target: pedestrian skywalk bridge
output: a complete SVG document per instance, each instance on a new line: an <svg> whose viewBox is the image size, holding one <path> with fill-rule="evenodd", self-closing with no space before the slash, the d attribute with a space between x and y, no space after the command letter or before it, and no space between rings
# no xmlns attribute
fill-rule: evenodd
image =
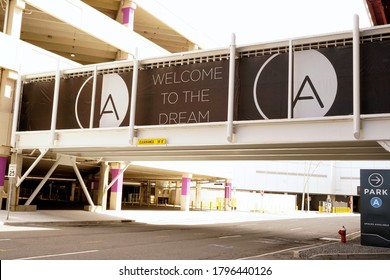
<svg viewBox="0 0 390 280"><path fill-rule="evenodd" d="M28 153L36 149L42 149L61 154L110 161L127 160L234 160L315 159L319 160L390 159L390 25L360 30L356 19L354 28L348 32L252 45L236 46L233 35L230 48L182 53L163 57L141 60L136 59L81 67L53 72L27 75L20 78L15 108L14 128L12 142L16 150Z"/></svg>

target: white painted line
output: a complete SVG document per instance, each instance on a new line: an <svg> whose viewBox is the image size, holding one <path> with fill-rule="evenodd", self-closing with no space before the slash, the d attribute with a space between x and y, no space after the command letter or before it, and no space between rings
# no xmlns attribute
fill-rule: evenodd
<svg viewBox="0 0 390 280"><path fill-rule="evenodd" d="M100 250L89 250L91 251L87 251L73 252L60 254L46 255L30 257L15 259L18 260L28 260L35 259L48 258L62 256L75 255L80 254L84 254L97 252Z"/></svg>
<svg viewBox="0 0 390 280"><path fill-rule="evenodd" d="M321 239L319 240L330 241L338 241L341 239L339 238L335 238L327 237L323 237L318 239Z"/></svg>
<svg viewBox="0 0 390 280"><path fill-rule="evenodd" d="M222 236L218 238L220 239L235 238L241 237L241 235L232 235L230 236Z"/></svg>
<svg viewBox="0 0 390 280"><path fill-rule="evenodd" d="M293 228L289 230L291 231L300 230L304 228L300 227L296 227L298 228Z"/></svg>
<svg viewBox="0 0 390 280"><path fill-rule="evenodd" d="M227 246L216 244L209 244L209 246L217 247L221 248L230 249L234 247L232 246Z"/></svg>
<svg viewBox="0 0 390 280"><path fill-rule="evenodd" d="M0 239L0 243L2 241L10 241L12 239Z"/></svg>

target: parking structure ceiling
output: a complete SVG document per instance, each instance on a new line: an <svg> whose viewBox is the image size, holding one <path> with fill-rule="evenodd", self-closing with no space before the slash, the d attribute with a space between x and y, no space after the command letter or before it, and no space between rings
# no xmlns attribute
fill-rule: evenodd
<svg viewBox="0 0 390 280"><path fill-rule="evenodd" d="M22 40L49 51L79 63L84 64L93 64L111 61L115 61L119 50L107 43L99 40L90 35L43 12L27 4L24 13L22 22L21 39ZM193 48L195 44L185 37L144 9L141 6L137 5L134 22L134 31L154 43L172 53L187 51ZM121 19L121 1L117 0L83 0L83 2L104 14L111 19L118 21ZM0 8L0 27L3 27L5 15L5 0L0 0L2 4Z"/></svg>

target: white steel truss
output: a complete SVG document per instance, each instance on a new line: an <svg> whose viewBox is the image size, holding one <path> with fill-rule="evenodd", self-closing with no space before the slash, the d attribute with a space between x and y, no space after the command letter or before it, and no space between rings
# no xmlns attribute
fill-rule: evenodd
<svg viewBox="0 0 390 280"><path fill-rule="evenodd" d="M234 121L232 117L233 93L229 95L228 113L227 122L219 122L187 124L138 126L134 124L135 102L132 103L131 118L129 127L101 128L74 129L58 130L53 124L50 130L40 131L15 131L15 148L19 150L44 149L73 156L99 158L106 160L155 160L206 159L368 159L390 159L390 154L383 144L390 141L390 130L385 128L390 126L390 113L365 115L360 113L359 74L359 46L363 44L390 39L390 26L383 26L359 31L358 22L355 18L354 32L349 32L254 45L236 46L233 39L230 48L207 51L197 51L172 55L151 59L123 61L93 65L51 73L29 75L21 78L23 83L52 80L61 77L95 76L99 73L117 73L133 71L133 87L132 98L136 98L136 76L139 69L151 69L221 60L230 60L230 69L232 74L236 58L267 55L275 53L290 53L294 51L327 48L337 46L353 46L354 54L354 110L353 115L312 118L291 118L268 120ZM138 145L137 139L166 138L166 144L151 146ZM230 93L234 88L234 74L230 78ZM54 108L52 123L55 123L56 110ZM18 112L18 103L14 112Z"/></svg>

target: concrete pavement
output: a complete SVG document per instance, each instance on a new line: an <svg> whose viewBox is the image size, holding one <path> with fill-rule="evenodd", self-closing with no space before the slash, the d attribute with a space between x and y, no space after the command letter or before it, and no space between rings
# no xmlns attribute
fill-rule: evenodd
<svg viewBox="0 0 390 280"><path fill-rule="evenodd" d="M358 215L356 214L328 214L313 212L297 212L286 214L271 214L248 212L202 211L181 211L148 209L150 210L133 210L90 212L79 210L40 210L32 212L10 212L7 220L8 212L4 210L0 210L0 231L37 230L43 230L42 225L45 225L46 229L50 229L50 225L65 223L67 224L94 223L131 222L165 225L194 225L211 224L244 222L269 220L300 219L320 217L336 217L342 215ZM332 240L293 252L295 259L390 259L390 248L385 248L366 246L360 245L360 233L347 235L347 243L341 243L336 240ZM283 254L281 254L279 259L283 259ZM39 224L39 228L33 226ZM275 254L271 257L275 258Z"/></svg>

